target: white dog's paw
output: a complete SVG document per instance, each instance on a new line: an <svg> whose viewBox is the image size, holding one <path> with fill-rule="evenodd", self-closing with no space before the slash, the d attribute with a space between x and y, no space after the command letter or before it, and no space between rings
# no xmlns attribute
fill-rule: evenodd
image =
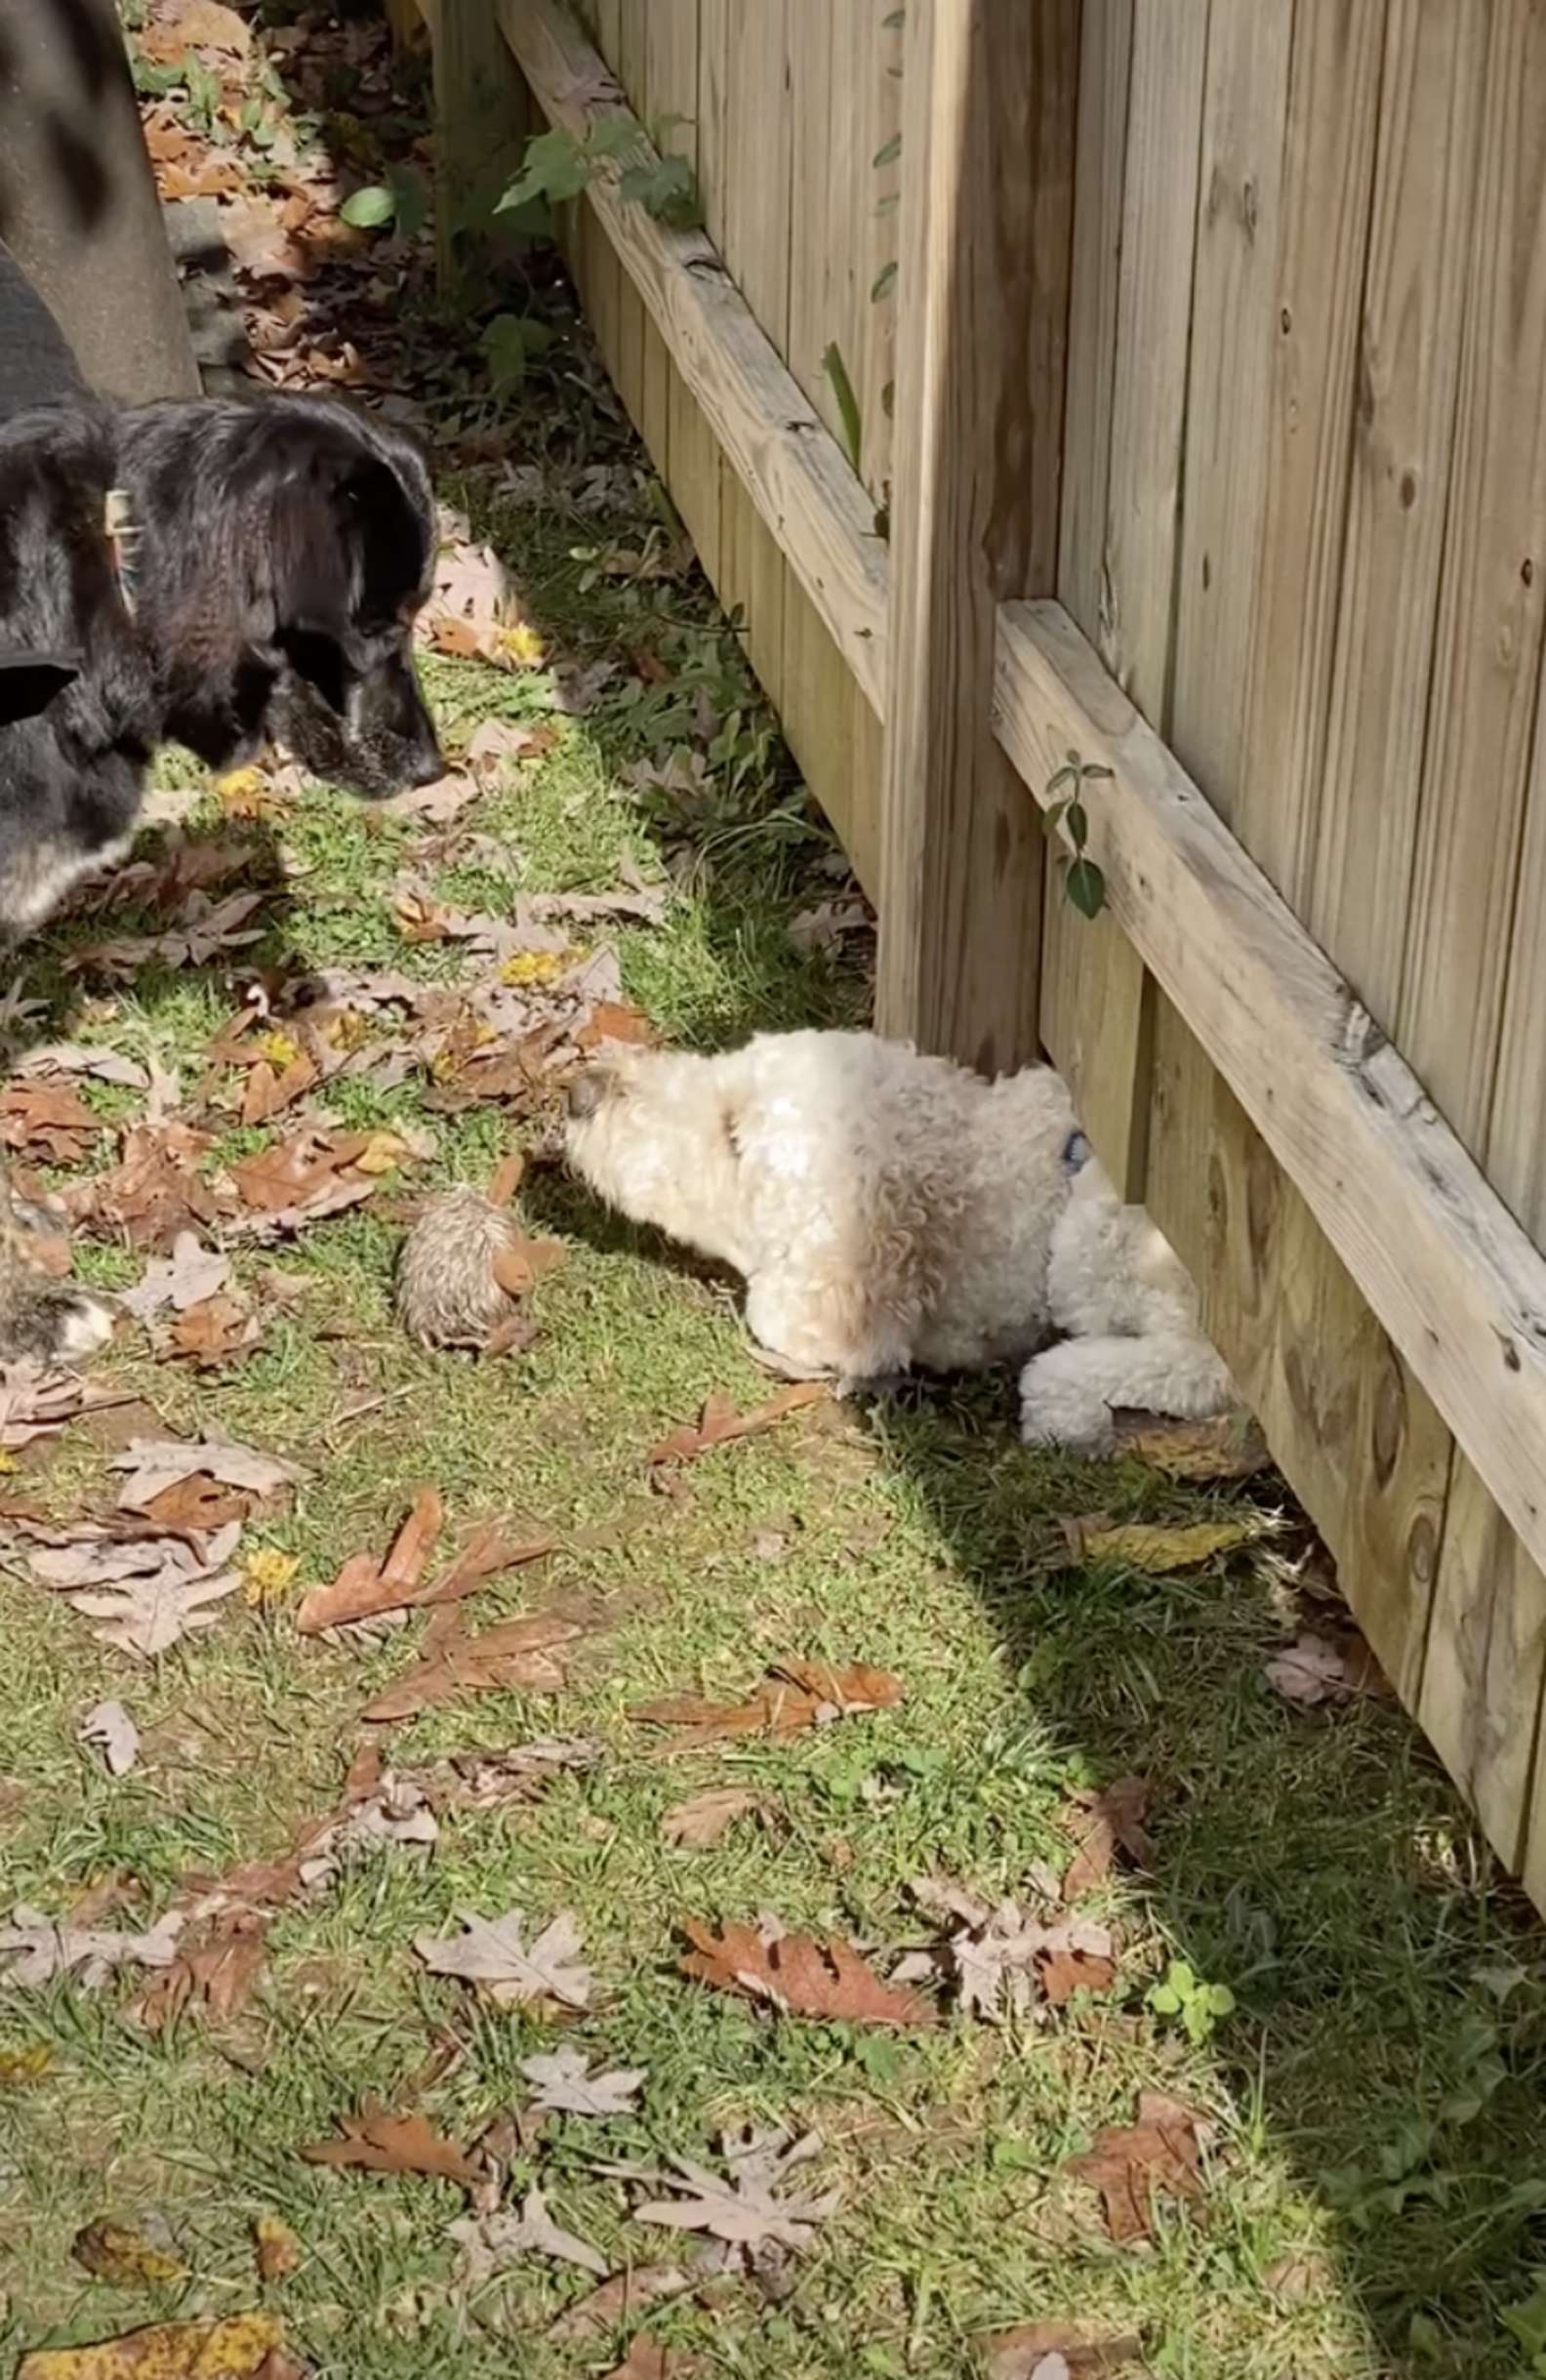
<svg viewBox="0 0 1546 2380"><path fill-rule="evenodd" d="M1020 1381L1021 1437L1030 1446L1055 1446L1080 1457L1099 1457L1111 1454L1117 1442L1112 1411L1100 1391L1078 1375L1079 1367L1067 1360L1075 1341L1033 1358L1023 1371Z"/></svg>

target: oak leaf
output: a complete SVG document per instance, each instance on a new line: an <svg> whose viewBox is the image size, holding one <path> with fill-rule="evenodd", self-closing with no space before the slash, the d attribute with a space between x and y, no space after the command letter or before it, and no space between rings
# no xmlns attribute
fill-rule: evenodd
<svg viewBox="0 0 1546 2380"><path fill-rule="evenodd" d="M757 1735L783 1738L844 1716L873 1712L894 1706L902 1698L903 1686L893 1674L857 1662L840 1668L822 1661L787 1661L774 1665L766 1682L744 1703L725 1704L691 1696L669 1698L635 1707L631 1715L640 1722L675 1730L667 1750L685 1749L718 1741Z"/></svg>
<svg viewBox="0 0 1546 2380"><path fill-rule="evenodd" d="M437 2132L422 2113L388 2113L376 2099L367 2096L358 2115L336 2118L342 2139L305 2146L299 2152L305 2162L396 2174L411 2173L432 2176L470 2186L480 2178L480 2169Z"/></svg>
<svg viewBox="0 0 1546 2380"><path fill-rule="evenodd" d="M648 1458L652 1465L694 1460L711 1450L765 1431L794 1412L829 1398L830 1391L819 1382L798 1382L783 1390L762 1405L741 1415L727 1394L716 1389L705 1402L696 1424L682 1424L653 1448Z"/></svg>
<svg viewBox="0 0 1546 2380"><path fill-rule="evenodd" d="M1066 1902L1073 1902L1107 1879L1119 1849L1140 1867L1152 1866L1155 1849L1144 1827L1150 1789L1147 1780L1135 1775L1120 1778L1101 1792L1076 1792L1063 1819L1079 1847L1063 1879L1060 1893Z"/></svg>
<svg viewBox="0 0 1546 2380"><path fill-rule="evenodd" d="M573 1913L560 1910L528 1946L523 1941L524 1915L513 1908L498 1918L490 1921L469 1912L461 1912L462 1936L440 1939L427 1934L415 1937L414 1949L432 1973L454 1976L484 1988L498 2006L512 2006L547 2000L578 2010L588 2006L594 1978L580 1956L581 1939Z"/></svg>
<svg viewBox="0 0 1546 2380"><path fill-rule="evenodd" d="M612 2070L591 2074L586 2054L567 2046L551 2054L529 2057L520 2063L521 2073L540 2086L531 2105L537 2109L579 2114L599 2119L636 2113L637 2092L646 2078L647 2070Z"/></svg>
<svg viewBox="0 0 1546 2380"><path fill-rule="evenodd" d="M687 1918L681 1928L694 1948L678 1961L680 1971L708 1986L770 2003L782 2012L835 2022L914 2028L931 2027L939 2022L936 2008L916 1991L884 1983L851 1947L833 1937L822 1943L807 1935L773 1933L730 1920L718 1936L709 1927Z"/></svg>
<svg viewBox="0 0 1546 2380"><path fill-rule="evenodd" d="M614 2276L570 2307L549 2324L544 2336L555 2343L590 2342L607 2337L627 2321L642 2315L656 2304L683 2294L694 2286L694 2277L674 2265L635 2266Z"/></svg>
<svg viewBox="0 0 1546 2380"><path fill-rule="evenodd" d="M1100 2193L1112 2239L1119 2244L1153 2236L1153 2199L1160 2194L1192 2200L1201 2195L1200 2140L1197 2115L1174 2100L1157 2091L1140 2093L1137 2123L1127 2127L1107 2127L1097 2134L1092 2151L1068 2160L1066 2171Z"/></svg>

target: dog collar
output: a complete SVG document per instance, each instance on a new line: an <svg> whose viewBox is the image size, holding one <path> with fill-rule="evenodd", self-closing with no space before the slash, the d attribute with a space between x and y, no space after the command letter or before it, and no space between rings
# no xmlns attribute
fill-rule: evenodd
<svg viewBox="0 0 1546 2380"><path fill-rule="evenodd" d="M137 549L142 532L133 517L128 493L120 487L107 490L104 507L103 525L119 592L126 610L132 619L136 613Z"/></svg>
<svg viewBox="0 0 1546 2380"><path fill-rule="evenodd" d="M1069 1173L1076 1173L1082 1169L1091 1155L1090 1144L1082 1130L1076 1128L1065 1142L1062 1152L1062 1163Z"/></svg>

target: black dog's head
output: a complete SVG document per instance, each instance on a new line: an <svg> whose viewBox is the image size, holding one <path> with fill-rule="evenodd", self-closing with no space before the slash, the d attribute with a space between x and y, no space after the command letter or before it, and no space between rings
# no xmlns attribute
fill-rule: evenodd
<svg viewBox="0 0 1546 2380"><path fill-rule="evenodd" d="M446 766L417 681L412 655L413 623L429 591L436 549L433 508L424 466L412 449L371 451L325 429L298 439L274 507L273 585L275 605L274 642L285 663L274 703L273 727L309 771L368 797L384 797L442 776Z"/></svg>
<svg viewBox="0 0 1546 2380"><path fill-rule="evenodd" d="M431 585L436 544L433 503L424 460L410 442L388 428L327 399L288 398L249 405L156 406L131 417L124 452L144 559L138 573L143 627L167 673L167 729L218 767L243 760L269 733L282 739L308 771L371 799L433 781L445 765L412 665L412 626Z"/></svg>

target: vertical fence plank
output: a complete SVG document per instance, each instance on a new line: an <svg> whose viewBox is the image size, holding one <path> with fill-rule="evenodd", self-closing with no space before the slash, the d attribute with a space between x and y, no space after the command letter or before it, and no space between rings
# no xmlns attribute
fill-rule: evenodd
<svg viewBox="0 0 1546 2380"><path fill-rule="evenodd" d="M437 273L441 301L454 305L474 292L480 269L477 225L498 195L502 179L513 171L534 117L524 82L505 42L491 0L437 0L432 51Z"/></svg>
<svg viewBox="0 0 1546 2380"><path fill-rule="evenodd" d="M651 104L657 116L681 118L665 131L665 146L689 161L702 195L703 152L700 142L700 0L653 0L649 22ZM668 361L668 444L670 490L702 563L712 581L718 569L720 469L717 449L699 407L674 366Z"/></svg>
<svg viewBox="0 0 1546 2380"><path fill-rule="evenodd" d="M841 334L828 304L828 259L848 233L846 185L835 145L841 119L853 113L851 95L837 88L833 71L837 20L828 0L787 0L792 123L792 201L789 278L789 363L791 371L840 442L847 444L839 407L822 357ZM785 585L781 717L788 741L813 794L828 812L861 873L873 878L874 854L860 849L867 832L855 814L851 679L834 640L791 573Z"/></svg>
<svg viewBox="0 0 1546 2380"><path fill-rule="evenodd" d="M1275 306L1265 323L1271 370L1259 582L1243 611L1250 642L1241 656L1244 736L1231 816L1237 833L1290 903L1303 910L1319 811L1338 610L1364 278L1383 66L1383 0L1353 11L1299 11L1289 97L1284 196Z"/></svg>
<svg viewBox="0 0 1546 2380"><path fill-rule="evenodd" d="M1099 645L1107 602L1107 539L1134 0L1084 0L1081 30L1067 401L1058 578L1059 597L1092 643ZM1134 1125L1144 1106L1137 1087L1147 1082L1146 1038L1153 1011L1152 987L1128 943L1109 919L1083 920L1065 902L1059 870L1049 866L1045 874L1039 1026L1043 1044L1069 1084L1090 1139L1127 1196L1142 1197L1143 1137Z"/></svg>
<svg viewBox="0 0 1546 2380"><path fill-rule="evenodd" d="M1212 0L1204 94L1189 369L1183 525L1178 565L1174 716L1178 752L1216 810L1232 819L1242 775L1247 670L1259 557L1264 528L1282 155L1286 129L1291 9L1255 0Z"/></svg>
<svg viewBox="0 0 1546 2380"><path fill-rule="evenodd" d="M1174 591L1186 411L1187 365L1209 0L1169 0L1163 9L1136 7L1132 18L1122 179L1110 446L1095 613L1096 642L1104 660L1158 731L1166 732L1175 617ZM1056 871L1049 871L1046 889L1047 977L1057 986L1045 1015L1051 1052L1069 1081L1085 1128L1113 1178L1128 1198L1143 1199L1147 1183L1155 995L1141 963L1119 930L1105 917L1088 923L1067 910ZM1107 51L1106 73L1120 74L1119 51Z"/></svg>
<svg viewBox="0 0 1546 2380"><path fill-rule="evenodd" d="M623 30L624 80L635 112L647 130L661 110L653 77L663 62L671 0L625 0ZM658 472L664 479L669 470L670 362L664 340L641 305L639 336L639 408L636 418L641 437Z"/></svg>
<svg viewBox="0 0 1546 2380"><path fill-rule="evenodd" d="M1491 12L1477 194L1462 336L1457 426L1408 936L1396 1024L1399 1043L1445 1118L1473 1150L1480 1150L1493 1085L1546 596L1546 11L1511 3Z"/></svg>
<svg viewBox="0 0 1546 2380"><path fill-rule="evenodd" d="M722 251L728 267L758 321L782 355L788 345L792 137L788 57L788 0L762 0L750 12L730 1L723 53ZM744 613L747 655L775 707L782 697L785 563L775 542L732 474L723 481L721 511L722 599Z"/></svg>
<svg viewBox="0 0 1546 2380"><path fill-rule="evenodd" d="M1457 382L1461 308L1469 264L1485 14L1456 10L1449 0L1390 0L1380 103L1379 139L1360 345L1354 442L1329 725L1305 915L1318 939L1386 1029L1394 1028L1408 910Z"/></svg>
<svg viewBox="0 0 1546 2380"><path fill-rule="evenodd" d="M1518 1117L1496 1103L1513 930L1518 910L1525 813L1537 727L1546 552L1546 14L1515 5L1491 12L1482 109L1479 175L1464 308L1454 451L1408 939L1396 1023L1401 1043L1443 1111L1484 1160L1504 1195L1526 1205L1536 1100ZM1456 1453L1417 1713L1442 1758L1472 1797L1487 1836L1511 1863L1526 1855L1538 1711L1546 1674L1546 1580L1517 1547L1468 1463Z"/></svg>
<svg viewBox="0 0 1546 2380"><path fill-rule="evenodd" d="M892 547L891 673L885 743L878 1016L880 1026L995 1073L1032 1057L1037 1046L1041 844L1038 815L998 752L990 726L997 605L1011 595L1055 587L1079 22L1077 0L977 0L972 7L910 0L906 30L898 378Z"/></svg>

